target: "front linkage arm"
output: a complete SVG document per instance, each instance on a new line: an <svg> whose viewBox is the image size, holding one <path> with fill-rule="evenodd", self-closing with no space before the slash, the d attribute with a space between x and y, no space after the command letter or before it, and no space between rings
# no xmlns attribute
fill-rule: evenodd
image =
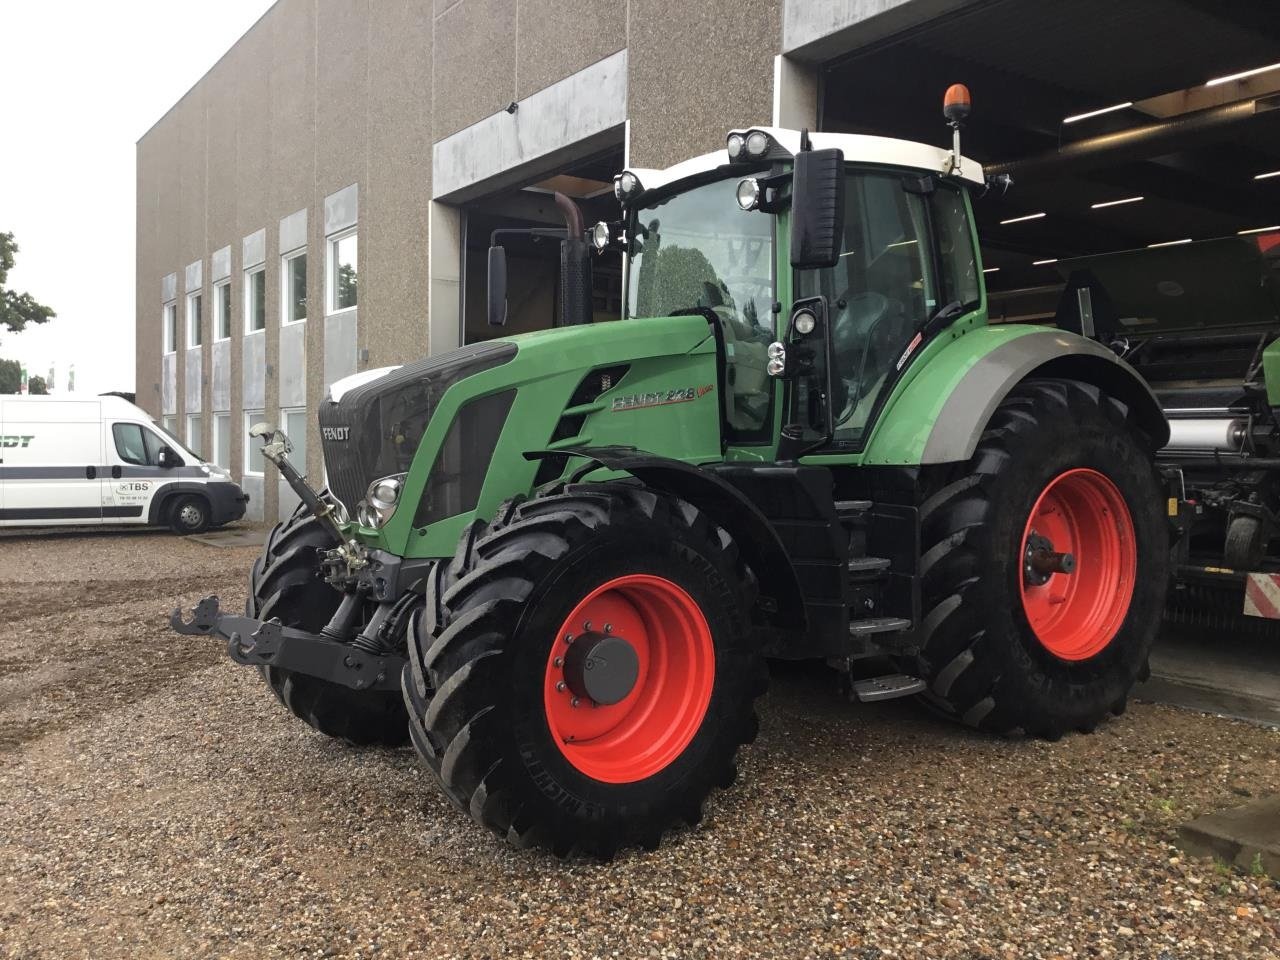
<svg viewBox="0 0 1280 960"><path fill-rule="evenodd" d="M377 655L352 645L282 625L276 620L263 621L221 612L218 597L211 596L197 603L190 621L185 621L180 609L175 609L169 618L172 629L183 635L215 635L225 640L228 655L238 663L250 666L271 666L322 679L357 690L398 690L405 658L393 655Z"/></svg>

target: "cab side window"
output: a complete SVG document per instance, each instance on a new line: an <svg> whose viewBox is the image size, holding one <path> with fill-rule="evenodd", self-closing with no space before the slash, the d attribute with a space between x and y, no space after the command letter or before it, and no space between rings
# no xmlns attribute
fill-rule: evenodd
<svg viewBox="0 0 1280 960"><path fill-rule="evenodd" d="M159 453L162 448L168 446L163 438L153 430L143 428L142 432L147 455L147 462L152 465L158 465L160 461ZM172 460L181 463L181 458L176 456L171 449L170 455Z"/></svg>
<svg viewBox="0 0 1280 960"><path fill-rule="evenodd" d="M150 465L155 462L148 456L147 446L144 439L144 431L140 425L127 423L117 423L112 426L114 440L117 453L123 462L138 465Z"/></svg>

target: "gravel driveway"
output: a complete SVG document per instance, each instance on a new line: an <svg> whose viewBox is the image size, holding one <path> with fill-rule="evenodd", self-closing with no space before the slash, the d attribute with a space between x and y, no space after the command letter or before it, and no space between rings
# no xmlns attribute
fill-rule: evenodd
<svg viewBox="0 0 1280 960"><path fill-rule="evenodd" d="M944 725L899 702L859 708L841 701L825 669L776 670L758 742L741 759L739 785L715 798L700 829L672 835L656 853L631 852L604 866L511 851L452 809L435 790L410 751L355 751L316 735L286 714L252 672L229 663L213 641L170 634L165 618L179 597L187 605L211 591L238 605L254 549L220 550L161 534L0 537L0 957L227 957L382 956L1006 958L1097 957L1280 957L1280 885L1183 859L1171 844L1177 822L1250 795L1280 791L1280 732L1141 703L1091 736L1070 736L1057 743L1000 741Z"/></svg>

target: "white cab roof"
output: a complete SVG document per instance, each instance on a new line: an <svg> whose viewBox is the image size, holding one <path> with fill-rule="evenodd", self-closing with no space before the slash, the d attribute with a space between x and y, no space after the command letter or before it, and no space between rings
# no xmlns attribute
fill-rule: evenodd
<svg viewBox="0 0 1280 960"><path fill-rule="evenodd" d="M810 143L813 149L841 149L846 162L909 168L944 175L948 173L951 162L950 150L918 142L868 135L810 132ZM728 165L730 161L726 150L722 149L685 160L664 169L646 168L627 168L639 178L642 189L648 191ZM802 132L797 130L761 126L729 131L745 135L755 129L766 133L780 146L793 155L799 151ZM962 156L959 178L972 184L981 185L985 183L981 164Z"/></svg>

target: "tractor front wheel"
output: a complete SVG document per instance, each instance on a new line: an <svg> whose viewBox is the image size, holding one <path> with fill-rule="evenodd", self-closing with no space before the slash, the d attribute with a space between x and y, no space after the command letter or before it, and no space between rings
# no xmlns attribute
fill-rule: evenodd
<svg viewBox="0 0 1280 960"><path fill-rule="evenodd" d="M511 503L491 526L478 524L464 536L453 561L439 566L419 625L411 632L404 690L414 744L455 805L518 846L545 846L561 857L577 852L608 859L622 846L656 846L665 830L678 821L697 823L710 789L732 783L736 750L756 735L754 701L765 687L765 672L750 620L755 585L730 536L689 504L632 484L572 485L562 494Z"/></svg>
<svg viewBox="0 0 1280 960"><path fill-rule="evenodd" d="M1148 654L1161 618L1168 577L1168 532L1149 438L1138 429L1125 405L1091 385L1069 380L1040 380L1023 383L998 407L969 463L926 478L936 490L922 505L923 650L912 667L929 682L928 702L967 724L1000 733L1020 732L1054 739L1071 730L1090 731L1111 712L1122 712L1133 684L1145 675Z"/></svg>

